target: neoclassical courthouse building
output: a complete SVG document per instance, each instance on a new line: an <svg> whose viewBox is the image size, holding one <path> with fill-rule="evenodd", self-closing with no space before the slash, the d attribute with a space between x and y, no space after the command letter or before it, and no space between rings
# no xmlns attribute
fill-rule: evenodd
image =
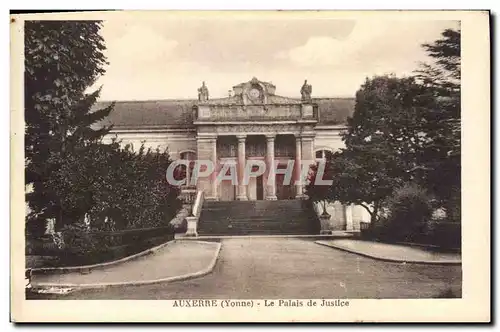
<svg viewBox="0 0 500 332"><path fill-rule="evenodd" d="M262 160L268 165L278 164L278 168L286 168L289 159L299 163L303 160L319 160L343 146L340 134L345 128L346 119L354 112L354 98L311 98L312 87L305 81L300 90L302 98L293 98L277 95L273 84L253 78L247 82L234 85L225 98L211 99L205 81L198 90L198 99L142 101L118 101L109 117L105 119L105 123L114 127L107 140L117 136L124 144L131 144L136 147L143 143L148 147L167 148L173 159L210 160L219 166L227 162L237 163L239 172L247 160ZM303 198L303 186L292 181L289 185L283 185L284 175L276 174L275 181L267 181L267 172L261 176L252 178L247 185L235 185L230 181L223 181L217 185L214 176L197 181L197 190L203 190L206 200L223 201L246 200L291 200ZM362 207L346 206L336 203L328 208L337 229L355 229L359 227L359 221L367 219ZM301 175L294 171L294 179Z"/></svg>

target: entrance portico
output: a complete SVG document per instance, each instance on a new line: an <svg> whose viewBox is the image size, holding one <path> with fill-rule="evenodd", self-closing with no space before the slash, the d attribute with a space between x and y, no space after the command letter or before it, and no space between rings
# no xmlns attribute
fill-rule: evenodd
<svg viewBox="0 0 500 332"><path fill-rule="evenodd" d="M302 100L274 95L275 86L270 83L260 81L255 78L249 81L233 87L234 94L226 98L212 99L202 96L194 109L197 144L197 158L201 160L211 160L216 166L210 178L198 180L198 188L204 191L208 200L253 200L302 199L304 188L300 180L308 170L308 166L302 167L303 160L314 162L313 148L314 130L317 120L317 106L313 104L308 89L304 89ZM252 169L264 164L265 172L248 178L249 173L256 174ZM224 166L227 162L233 165L229 168ZM218 176L225 180L217 182ZM220 175L221 170L226 173Z"/></svg>
<svg viewBox="0 0 500 332"><path fill-rule="evenodd" d="M300 199L304 197L302 184L299 180L301 176L302 153L304 142L299 135L268 133L264 134L254 133L250 134L223 134L214 138L198 137L198 158L212 161L215 165L214 171L209 178L197 180L202 184L198 187L204 189L207 200L220 200L224 201L233 200L255 200ZM313 160L311 152L306 160ZM310 148L303 149L310 152Z"/></svg>

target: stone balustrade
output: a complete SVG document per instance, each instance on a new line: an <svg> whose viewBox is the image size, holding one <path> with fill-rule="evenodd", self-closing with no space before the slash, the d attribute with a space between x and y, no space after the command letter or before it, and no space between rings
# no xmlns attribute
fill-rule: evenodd
<svg viewBox="0 0 500 332"><path fill-rule="evenodd" d="M240 105L229 106L225 105L200 105L198 109L198 121L242 121L249 120L253 121L260 120L269 120L273 121L286 120L298 120L302 119L307 120L317 120L317 111L315 105L309 104L296 104L294 105L250 105L246 106Z"/></svg>

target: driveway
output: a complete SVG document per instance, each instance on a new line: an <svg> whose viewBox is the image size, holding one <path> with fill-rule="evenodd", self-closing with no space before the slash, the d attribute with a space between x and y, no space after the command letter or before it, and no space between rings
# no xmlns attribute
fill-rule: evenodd
<svg viewBox="0 0 500 332"><path fill-rule="evenodd" d="M167 284L136 286L112 287L104 289L77 291L59 298L62 299L198 299L212 298L216 299L239 298L266 299L289 298L412 298L461 297L461 266L426 265L382 262L316 244L312 239L276 238L222 239L222 248L218 262L212 274L199 278Z"/></svg>
<svg viewBox="0 0 500 332"><path fill-rule="evenodd" d="M145 282L175 277L199 272L209 268L217 252L217 243L213 243L193 241L174 241L159 249L146 255L124 262L117 264L94 269L91 273L83 274L77 271L63 274L49 274L33 275L31 284L35 287L40 284L61 285L68 284L85 286L86 285L141 282Z"/></svg>

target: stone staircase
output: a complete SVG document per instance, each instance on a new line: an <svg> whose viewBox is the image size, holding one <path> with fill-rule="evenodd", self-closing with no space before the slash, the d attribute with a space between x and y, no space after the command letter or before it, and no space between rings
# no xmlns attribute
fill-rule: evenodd
<svg viewBox="0 0 500 332"><path fill-rule="evenodd" d="M319 221L312 207L312 202L301 200L290 200L268 201L260 200L258 201L234 201L222 202L206 201L203 205L198 225L198 235L205 235L314 235L319 234L320 228Z"/></svg>

